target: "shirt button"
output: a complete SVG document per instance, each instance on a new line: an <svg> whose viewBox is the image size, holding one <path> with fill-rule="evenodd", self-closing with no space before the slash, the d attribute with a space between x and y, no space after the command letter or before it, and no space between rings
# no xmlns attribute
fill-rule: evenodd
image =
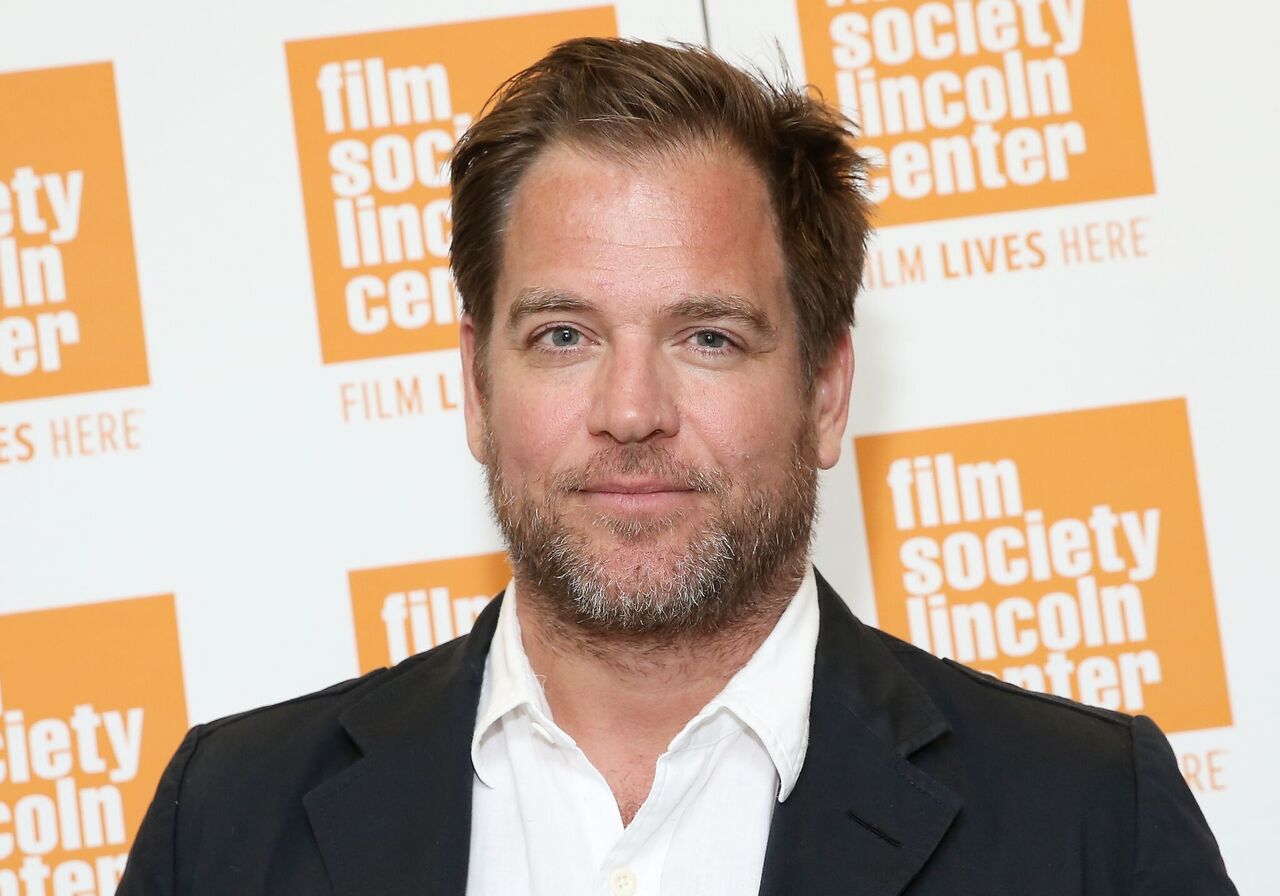
<svg viewBox="0 0 1280 896"><path fill-rule="evenodd" d="M614 869L610 877L610 886L614 896L633 896L637 889L637 877L631 869L624 867Z"/></svg>

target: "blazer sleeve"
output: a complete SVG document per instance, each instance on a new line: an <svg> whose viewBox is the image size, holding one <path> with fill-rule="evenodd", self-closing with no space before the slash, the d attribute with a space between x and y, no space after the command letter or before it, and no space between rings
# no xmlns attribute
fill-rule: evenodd
<svg viewBox="0 0 1280 896"><path fill-rule="evenodd" d="M1137 716L1132 723L1134 782L1136 793L1136 820L1133 889L1134 896L1239 896L1228 876L1217 843L1192 793L1184 780L1169 742L1155 723L1145 716Z"/></svg>
<svg viewBox="0 0 1280 896"><path fill-rule="evenodd" d="M117 896L176 896L177 850L177 823L182 794L182 786L188 764L195 750L203 726L196 726L187 733L162 775L155 795L145 815L129 854L124 874L116 890Z"/></svg>

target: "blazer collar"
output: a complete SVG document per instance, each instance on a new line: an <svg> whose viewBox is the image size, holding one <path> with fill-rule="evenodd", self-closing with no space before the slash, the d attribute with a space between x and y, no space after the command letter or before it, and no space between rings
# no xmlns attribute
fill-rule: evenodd
<svg viewBox="0 0 1280 896"><path fill-rule="evenodd" d="M851 892L867 896L888 896L901 892L928 859L960 809L961 798L907 761L912 753L950 730L935 705L892 655L883 638L859 622L822 576L817 574L820 627L815 663L808 752L794 790L774 811L761 886L762 896ZM473 776L470 747L487 654L497 621L501 593L478 617L470 635L395 669L390 680L343 713L340 722L363 756L304 796L304 803L337 896L376 892L385 896L465 892L469 854Z"/></svg>
<svg viewBox="0 0 1280 896"><path fill-rule="evenodd" d="M902 892L930 857L959 810L961 798L907 761L912 753L949 731L948 723L924 691L895 659L881 636L860 623L826 581L818 575L820 630L816 656L808 754L794 793L775 808L761 885L761 896L847 892L870 896L888 896Z"/></svg>
<svg viewBox="0 0 1280 896"><path fill-rule="evenodd" d="M468 868L473 774L469 749L488 649L495 627L502 594L498 595L477 619L469 636L426 654L388 673L394 677L345 711L338 719L363 756L354 763L306 794L303 800L336 896L377 893L381 896L419 896L424 893L465 893Z"/></svg>

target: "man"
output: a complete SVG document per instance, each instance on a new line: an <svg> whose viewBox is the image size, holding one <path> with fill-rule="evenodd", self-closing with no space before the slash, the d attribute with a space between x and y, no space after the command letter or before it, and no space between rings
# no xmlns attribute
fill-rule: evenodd
<svg viewBox="0 0 1280 896"><path fill-rule="evenodd" d="M1028 693L932 657L859 623L807 563L818 470L837 462L846 425L853 361L849 331L867 231L861 163L838 116L800 93L763 84L701 50L622 41L570 41L508 83L460 144L453 163L454 270L465 305L461 334L469 446L486 468L494 512L507 540L515 578L465 638L331 690L193 729L166 772L135 846L120 893L616 894L1218 894L1233 893L1215 843L1153 723Z"/></svg>

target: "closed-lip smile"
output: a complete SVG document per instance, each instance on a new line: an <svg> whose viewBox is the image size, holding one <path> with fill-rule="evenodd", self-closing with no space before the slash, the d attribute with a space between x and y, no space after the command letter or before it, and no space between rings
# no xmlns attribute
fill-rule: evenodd
<svg viewBox="0 0 1280 896"><path fill-rule="evenodd" d="M615 479L595 481L583 486L580 491L593 494L607 494L640 495L666 493L689 492L694 491L685 484L657 479Z"/></svg>
<svg viewBox="0 0 1280 896"><path fill-rule="evenodd" d="M579 489L578 493L587 506L603 511L627 514L671 513L681 508L701 493L684 483L661 479L641 479L620 478L593 481Z"/></svg>

